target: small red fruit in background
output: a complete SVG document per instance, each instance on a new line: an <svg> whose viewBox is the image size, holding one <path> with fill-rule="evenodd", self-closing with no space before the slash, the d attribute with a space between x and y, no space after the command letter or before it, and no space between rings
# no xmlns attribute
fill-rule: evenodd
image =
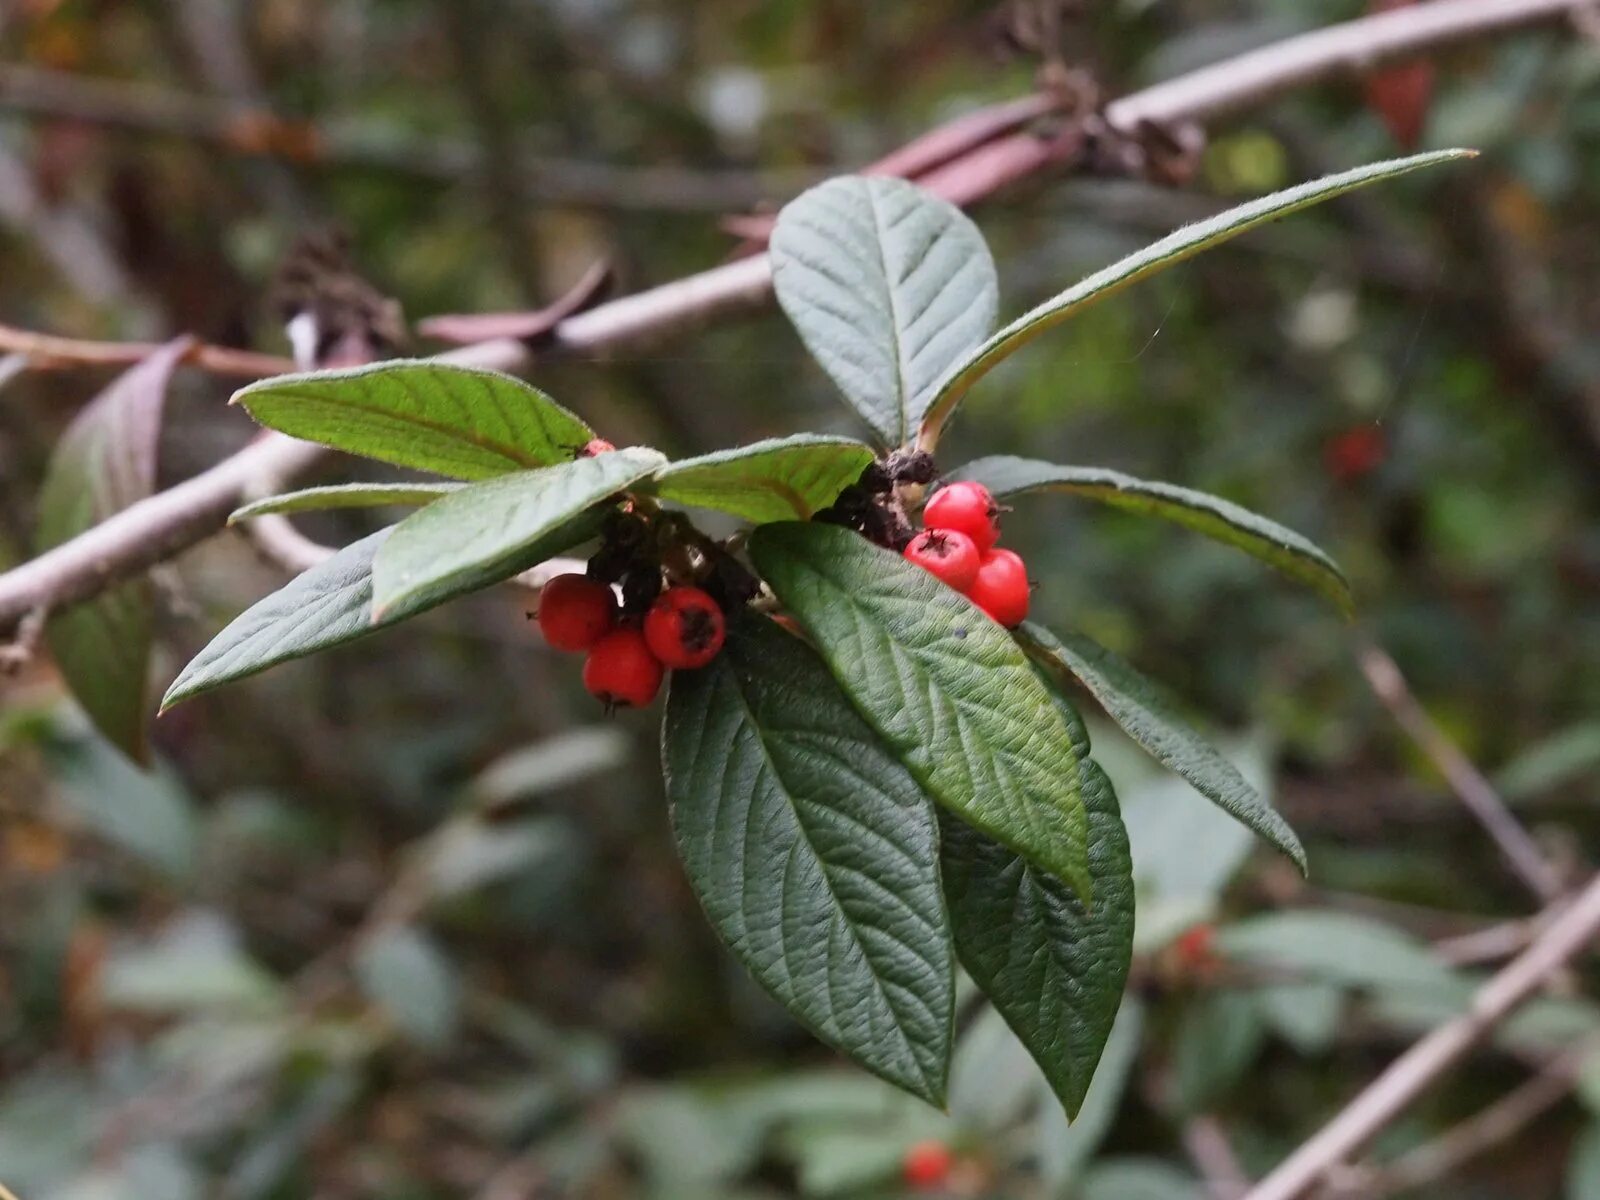
<svg viewBox="0 0 1600 1200"><path fill-rule="evenodd" d="M1175 954L1180 964L1191 971L1202 970L1214 964L1216 958L1215 945L1215 927L1208 923L1198 923L1183 931L1173 942Z"/></svg>
<svg viewBox="0 0 1600 1200"><path fill-rule="evenodd" d="M614 444L607 440L600 438L594 438L589 441L580 452L579 457L594 457L600 454L615 450Z"/></svg>
<svg viewBox="0 0 1600 1200"><path fill-rule="evenodd" d="M1330 477L1339 482L1351 482L1370 473L1382 464L1387 455L1387 438L1384 428L1375 424L1354 427L1334 436L1324 446L1325 467Z"/></svg>
<svg viewBox="0 0 1600 1200"><path fill-rule="evenodd" d="M586 689L609 707L643 707L652 701L659 690L664 674L663 666L651 652L642 632L633 628L621 628L607 634L593 646L584 664L583 681Z"/></svg>
<svg viewBox="0 0 1600 1200"><path fill-rule="evenodd" d="M720 608L709 594L699 588L684 586L674 586L665 591L652 605L644 620L644 636L651 652L665 666L672 669L696 669L709 663L723 647L725 636L725 618Z"/></svg>
<svg viewBox="0 0 1600 1200"><path fill-rule="evenodd" d="M905 549L904 555L907 560L923 568L949 586L965 593L976 579L980 562L980 552L971 538L960 530L939 528L926 528L915 536Z"/></svg>
<svg viewBox="0 0 1600 1200"><path fill-rule="evenodd" d="M948 1177L955 1158L949 1147L941 1141L931 1139L915 1143L906 1150L902 1162L902 1175L905 1183L913 1189L922 1190L932 1190L944 1184Z"/></svg>
<svg viewBox="0 0 1600 1200"><path fill-rule="evenodd" d="M996 548L983 556L974 582L967 594L974 603L1001 625L1011 628L1025 620L1029 611L1030 587L1024 562L1014 551Z"/></svg>
<svg viewBox="0 0 1600 1200"><path fill-rule="evenodd" d="M972 540L980 554L992 548L998 538L997 520L999 509L987 488L975 482L961 481L946 486L937 491L927 503L922 513L924 526L929 529L954 530L964 534Z"/></svg>
<svg viewBox="0 0 1600 1200"><path fill-rule="evenodd" d="M541 591L537 620L543 636L552 647L565 651L581 651L589 649L614 627L619 606L610 587L576 572L554 577Z"/></svg>
<svg viewBox="0 0 1600 1200"><path fill-rule="evenodd" d="M1379 117L1399 147L1407 152L1415 149L1421 139L1426 124L1434 88L1435 70L1431 60L1420 59L1384 67L1367 75L1364 88L1366 103ZM1368 13L1376 14L1410 6L1416 0L1369 0Z"/></svg>

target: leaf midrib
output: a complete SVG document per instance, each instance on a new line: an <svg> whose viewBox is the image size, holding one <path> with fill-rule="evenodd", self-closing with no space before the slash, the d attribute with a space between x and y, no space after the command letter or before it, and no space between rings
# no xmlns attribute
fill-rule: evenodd
<svg viewBox="0 0 1600 1200"><path fill-rule="evenodd" d="M854 946L865 962L872 962L872 957L857 932L836 889L829 864L819 852L798 806L787 798L796 795L769 750L765 728L758 721L740 682L737 670L730 670L729 675L742 713L760 751L764 767L781 786L790 809L800 838L818 864L832 904L846 918L843 923ZM922 1081L925 1090L932 1094L934 1084L904 1029L904 1013L885 988L875 967L867 971L873 987L885 1006L896 1015L895 1034ZM833 972L829 971L829 1008L837 1023L839 1010L832 993ZM785 952L784 969L793 989L793 979Z"/></svg>

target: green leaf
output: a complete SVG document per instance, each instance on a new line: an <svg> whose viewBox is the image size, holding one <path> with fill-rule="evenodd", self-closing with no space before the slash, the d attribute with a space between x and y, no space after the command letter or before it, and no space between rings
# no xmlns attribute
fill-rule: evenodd
<svg viewBox="0 0 1600 1200"><path fill-rule="evenodd" d="M392 361L351 369L276 376L247 386L233 396L259 423L289 435L382 461L472 480L569 461L594 435L587 425L540 391L515 378L495 372L428 361Z"/></svg>
<svg viewBox="0 0 1600 1200"><path fill-rule="evenodd" d="M1219 934L1218 949L1229 959L1349 987L1442 994L1449 991L1458 974L1423 942L1396 928L1367 917L1334 911L1299 910L1265 914L1229 925Z"/></svg>
<svg viewBox="0 0 1600 1200"><path fill-rule="evenodd" d="M373 565L373 619L397 617L505 579L594 535L601 515L591 509L659 469L666 461L657 451L636 447L570 461L558 466L506 475L469 486L429 505L400 523L379 549Z"/></svg>
<svg viewBox="0 0 1600 1200"><path fill-rule="evenodd" d="M981 481L999 499L1033 491L1058 491L1089 498L1126 511L1163 518L1249 553L1322 594L1348 616L1354 605L1347 580L1333 560L1316 545L1299 534L1222 498L1159 481L1143 480L1108 469L1059 465L1009 456L996 456L976 460L953 472L948 478Z"/></svg>
<svg viewBox="0 0 1600 1200"><path fill-rule="evenodd" d="M939 886L938 833L932 806L915 781L851 707L814 651L764 618L736 623L723 653L703 671L674 672L663 729L663 757L674 830L688 876L713 925L752 974L807 1027L878 1075L937 1106L944 1103L953 1033L954 987L949 927Z"/></svg>
<svg viewBox="0 0 1600 1200"><path fill-rule="evenodd" d="M370 1001L383 1010L401 1032L425 1048L439 1050L447 1046L455 1034L459 1020L460 986L455 970L435 941L412 925L389 928L361 946L354 962L356 976Z"/></svg>
<svg viewBox="0 0 1600 1200"><path fill-rule="evenodd" d="M1307 868L1303 846L1289 825L1219 752L1189 727L1152 683L1129 664L1080 634L1057 636L1031 622L1023 627L1020 635L1036 657L1055 670L1077 678L1124 731L1156 759L1189 782L1196 789L1291 858L1304 873Z"/></svg>
<svg viewBox="0 0 1600 1200"><path fill-rule="evenodd" d="M1591 1121L1575 1140L1567 1163L1565 1197L1569 1200L1590 1200L1600 1194L1600 1121Z"/></svg>
<svg viewBox="0 0 1600 1200"><path fill-rule="evenodd" d="M923 426L923 441L932 443L965 393L994 366L1041 333L1075 315L1078 311L1166 268L1173 266L1266 222L1309 207L1349 191L1431 165L1474 155L1474 151L1454 149L1426 153L1359 167L1261 197L1184 228L1091 275L1008 324L946 372L929 407Z"/></svg>
<svg viewBox="0 0 1600 1200"><path fill-rule="evenodd" d="M776 296L809 350L886 445L897 446L912 438L941 378L992 330L998 304L994 264L980 232L958 208L904 181L885 177L845 176L814 187L781 209L770 241Z"/></svg>
<svg viewBox="0 0 1600 1200"><path fill-rule="evenodd" d="M945 887L959 959L1037 1061L1069 1116L1077 1116L1116 1016L1131 959L1135 899L1129 845L1110 781L1097 763L1085 758L1078 763L1089 824L1089 868L1095 898L1090 911L1065 887L985 835L950 817L941 822Z"/></svg>
<svg viewBox="0 0 1600 1200"><path fill-rule="evenodd" d="M804 520L833 502L845 487L855 482L874 456L870 448L852 439L803 434L781 439L772 439L673 463L657 475L651 489L664 499L688 506L723 511L756 523L798 518Z"/></svg>
<svg viewBox="0 0 1600 1200"><path fill-rule="evenodd" d="M839 526L779 522L757 528L750 541L750 554L760 574L818 647L829 668L858 709L934 799L1089 899L1092 890L1087 851L1087 821L1070 734L1047 691L1010 635L961 596L903 558Z"/></svg>
<svg viewBox="0 0 1600 1200"><path fill-rule="evenodd" d="M459 489L456 483L358 483L313 487L262 498L237 509L227 518L230 524L260 515L317 510L404 505L423 505Z"/></svg>
<svg viewBox="0 0 1600 1200"><path fill-rule="evenodd" d="M374 622L371 609L372 563L377 549L393 530L383 529L344 548L328 560L305 571L282 588L258 601L223 629L181 672L162 700L162 711L201 693L257 673L275 665L366 636L388 622Z"/></svg>
<svg viewBox="0 0 1600 1200"><path fill-rule="evenodd" d="M41 552L67 541L151 494L155 488L157 451L166 393L174 370L191 345L189 339L178 339L159 349L120 376L73 419L54 450L39 497L36 545ZM45 638L64 680L97 728L116 746L137 762L147 762L148 680L154 609L150 580L141 575L50 617Z"/></svg>

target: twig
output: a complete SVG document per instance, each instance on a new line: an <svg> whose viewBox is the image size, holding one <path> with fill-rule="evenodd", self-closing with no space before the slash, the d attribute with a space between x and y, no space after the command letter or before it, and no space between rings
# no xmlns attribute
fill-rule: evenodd
<svg viewBox="0 0 1600 1200"><path fill-rule="evenodd" d="M270 513L241 522L242 530L266 560L293 574L298 574L331 558L337 551L333 548L314 541L298 531L284 514Z"/></svg>
<svg viewBox="0 0 1600 1200"><path fill-rule="evenodd" d="M1358 662L1374 693L1402 728L1444 776L1450 787L1493 839L1517 875L1547 905L1563 893L1562 879L1486 778L1432 720L1410 690L1396 662L1376 644L1364 642L1357 646Z"/></svg>
<svg viewBox="0 0 1600 1200"><path fill-rule="evenodd" d="M15 674L33 658L46 625L50 609L48 604L40 604L26 613L18 624L12 642L0 646L0 674Z"/></svg>
<svg viewBox="0 0 1600 1200"><path fill-rule="evenodd" d="M38 370L89 365L131 365L142 361L161 347L162 343L96 341L61 337L0 325L0 352L20 356L28 369ZM294 370L294 363L287 358L197 342L184 357L184 362L219 375L252 379Z"/></svg>
<svg viewBox="0 0 1600 1200"><path fill-rule="evenodd" d="M1296 1200L1326 1178L1330 1170L1347 1161L1491 1031L1537 992L1600 932L1600 876L1593 877L1570 904L1559 911L1525 951L1476 991L1465 1014L1448 1022L1415 1043L1334 1118L1243 1198L1247 1200Z"/></svg>
<svg viewBox="0 0 1600 1200"><path fill-rule="evenodd" d="M1589 1039L1558 1057L1519 1086L1439 1136L1411 1150L1388 1166L1355 1168L1331 1190L1333 1196L1357 1200L1378 1200L1397 1193L1408 1192L1452 1175L1471 1160L1504 1145L1571 1094L1583 1066L1596 1050L1595 1040Z"/></svg>
<svg viewBox="0 0 1600 1200"><path fill-rule="evenodd" d="M1574 10L1577 0L1438 0L1434 3L1365 18L1289 40L1115 101L1105 115L1113 124L1136 132L1145 120L1165 124L1219 115L1344 69L1502 29L1552 19ZM323 451L271 435L187 483L128 508L109 521L0 577L0 630L6 629L47 594L71 605L219 530L244 488L266 469L289 477L317 462ZM576 314L551 330L551 350L582 355L664 335L707 320L760 306L770 298L771 272L769 258L760 254ZM1026 162L1038 170L1060 163L1058 147L1028 137L1009 137L947 164L940 171L952 183L1009 181ZM443 359L518 371L530 361L530 348L516 339L500 339L439 356ZM15 98L16 68L0 69L0 105Z"/></svg>
<svg viewBox="0 0 1600 1200"><path fill-rule="evenodd" d="M1199 1170L1212 1200L1238 1200L1249 1188L1250 1180L1239 1161L1222 1122L1213 1114L1201 1114L1186 1121L1181 1132L1182 1141L1191 1160Z"/></svg>

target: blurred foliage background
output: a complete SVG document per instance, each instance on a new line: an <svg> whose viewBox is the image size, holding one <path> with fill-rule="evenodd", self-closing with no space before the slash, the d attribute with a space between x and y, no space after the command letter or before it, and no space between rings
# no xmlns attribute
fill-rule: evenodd
<svg viewBox="0 0 1600 1200"><path fill-rule="evenodd" d="M1231 550L1054 496L1024 500L1006 534L1035 568L1037 615L1120 648L1202 714L1308 841L1310 883L1098 726L1095 745L1125 800L1141 893L1135 982L1084 1115L1071 1129L995 1015L967 1005L950 1114L936 1113L837 1063L744 977L701 918L669 843L650 712L607 721L526 624L523 596L488 592L382 636L190 703L157 723L158 767L142 775L88 733L43 661L0 686L0 1178L25 1199L895 1196L904 1148L932 1136L957 1148L952 1195L1143 1200L1205 1197L1204 1175L1264 1172L1417 1033L1456 1011L1536 908L1482 832L1368 689L1352 653L1358 636L1383 644L1433 717L1502 790L1548 855L1575 877L1595 866L1600 750L1600 52L1567 29L1500 37L1442 57L1421 144L1480 146L1476 163L1402 180L1270 227L1089 312L1009 363L969 401L944 455L1008 452L1120 468L1222 493L1311 535L1346 565L1363 606L1357 631ZM1004 10L978 0L877 4L814 0L7 0L0 10L0 321L72 336L140 339L186 330L223 343L285 349L265 294L274 264L301 231L337 224L365 272L416 315L536 306L605 257L629 291L715 264L733 245L716 220L865 162L959 111L1029 90L1037 63L1011 50ZM1358 82L1315 86L1216 129L1191 187L1077 176L1019 187L978 210L1012 314L1114 257L1235 199L1396 152ZM619 444L644 441L676 456L802 428L859 432L775 312L604 359L540 365L534 380ZM1573 1079L1508 1143L1398 1195L1600 1197L1600 1070L1579 1053L1600 1034L1592 968L1581 966L1383 1136L1381 1157L1401 1155L1554 1062ZM1104 0L1066 22L1066 54L1116 93L1359 11L1345 0ZM0 391L0 563L27 557L36 490L52 443L103 373L25 373ZM164 567L159 683L281 574L230 533ZM8 110L3 82L18 69L47 70L171 102L164 136ZM180 374L161 469L175 482L250 436L222 380ZM183 121L220 97L291 118L197 140ZM324 541L350 541L375 517L333 513L301 523Z"/></svg>

